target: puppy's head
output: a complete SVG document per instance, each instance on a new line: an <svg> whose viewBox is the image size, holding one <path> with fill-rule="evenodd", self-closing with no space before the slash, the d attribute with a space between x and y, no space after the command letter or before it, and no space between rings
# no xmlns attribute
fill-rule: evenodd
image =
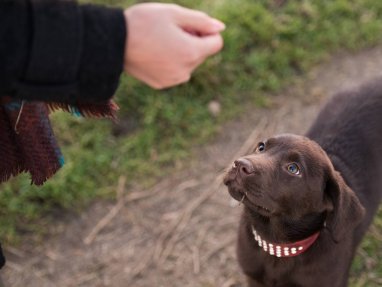
<svg viewBox="0 0 382 287"><path fill-rule="evenodd" d="M224 181L232 197L241 202L252 211L266 217L284 217L296 220L310 214L326 213L326 223L336 240L340 240L346 231L359 223L363 214L363 208L354 193L346 184L339 173L335 171L329 158L319 145L306 137L293 135L281 135L257 144L252 154L243 157L235 161L232 167L225 176Z"/></svg>

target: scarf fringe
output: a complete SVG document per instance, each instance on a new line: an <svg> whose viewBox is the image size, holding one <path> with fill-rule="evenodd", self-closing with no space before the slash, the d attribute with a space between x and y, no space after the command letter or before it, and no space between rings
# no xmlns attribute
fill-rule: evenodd
<svg viewBox="0 0 382 287"><path fill-rule="evenodd" d="M69 112L77 116L97 118L105 117L116 121L116 111L120 108L112 101L94 104L80 103L74 105L58 103L24 102L20 100L14 100L7 98L0 98L0 138L2 146L0 146L0 183L8 180L12 177L24 172L29 172L31 176L31 184L42 185L48 179L54 175L64 164L64 160L55 139L49 120L49 113L59 110Z"/></svg>
<svg viewBox="0 0 382 287"><path fill-rule="evenodd" d="M116 113L119 109L118 105L114 101L110 101L106 103L94 104L89 104L79 103L75 105L66 104L62 103L48 103L47 106L50 112L54 112L60 110L68 112L76 116L80 116L94 118L109 118L116 121Z"/></svg>
<svg viewBox="0 0 382 287"><path fill-rule="evenodd" d="M16 176L24 172L28 172L28 171L25 167L21 166L17 166L11 170L2 170L0 173L0 183L6 182L7 181L11 178ZM32 181L34 184L33 180Z"/></svg>
<svg viewBox="0 0 382 287"><path fill-rule="evenodd" d="M34 173L31 170L30 172L32 176L31 179L31 184L33 184L39 186L43 185L46 181L54 175L62 166L58 163L53 163L55 164L50 167L50 170L43 173L42 172Z"/></svg>
<svg viewBox="0 0 382 287"><path fill-rule="evenodd" d="M2 183L8 181L9 179L18 175L25 172L25 173L29 172L31 175L31 184L33 184L37 186L41 186L61 168L61 165L57 164L55 164L49 172L41 173L34 173L31 171L22 166L17 167L12 170L2 170L0 173L0 183Z"/></svg>

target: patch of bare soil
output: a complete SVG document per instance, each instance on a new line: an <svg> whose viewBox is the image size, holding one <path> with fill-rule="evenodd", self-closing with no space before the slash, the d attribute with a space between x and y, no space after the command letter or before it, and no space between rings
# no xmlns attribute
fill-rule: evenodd
<svg viewBox="0 0 382 287"><path fill-rule="evenodd" d="M303 134L314 119L320 106L325 99L340 90L351 88L382 74L382 46L355 54L337 55L315 69L293 86L273 97L271 107L266 109L251 108L243 112L240 118L226 124L214 142L196 151L193 161L186 170L170 174L149 190L124 190L124 177L120 177L118 188L118 201L114 203L96 202L88 210L64 223L57 223L53 234L46 238L41 245L36 246L26 240L18 249L6 247L8 263L2 273L6 286L46 287L51 286L120 286L149 287L202 286L237 287L246 285L235 260L235 247L236 233L241 207L234 206L225 188L221 183L224 170L236 158L248 152L259 139L278 133L292 133Z"/></svg>

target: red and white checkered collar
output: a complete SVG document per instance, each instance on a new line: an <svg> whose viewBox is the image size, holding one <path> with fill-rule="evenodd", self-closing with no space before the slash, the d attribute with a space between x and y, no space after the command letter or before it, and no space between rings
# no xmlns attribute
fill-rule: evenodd
<svg viewBox="0 0 382 287"><path fill-rule="evenodd" d="M319 235L320 231L317 232L307 238L300 241L295 242L291 243L270 243L263 239L261 237L257 231L256 231L252 225L252 230L255 240L262 249L270 255L278 257L293 257L303 253L315 242Z"/></svg>

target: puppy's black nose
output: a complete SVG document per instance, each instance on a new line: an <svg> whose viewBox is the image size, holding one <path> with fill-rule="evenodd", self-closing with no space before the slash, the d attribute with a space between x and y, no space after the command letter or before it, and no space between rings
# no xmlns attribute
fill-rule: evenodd
<svg viewBox="0 0 382 287"><path fill-rule="evenodd" d="M238 160L234 161L235 166L236 166L241 174L246 175L250 174L254 172L254 167L251 161L247 159L243 158L239 158Z"/></svg>

